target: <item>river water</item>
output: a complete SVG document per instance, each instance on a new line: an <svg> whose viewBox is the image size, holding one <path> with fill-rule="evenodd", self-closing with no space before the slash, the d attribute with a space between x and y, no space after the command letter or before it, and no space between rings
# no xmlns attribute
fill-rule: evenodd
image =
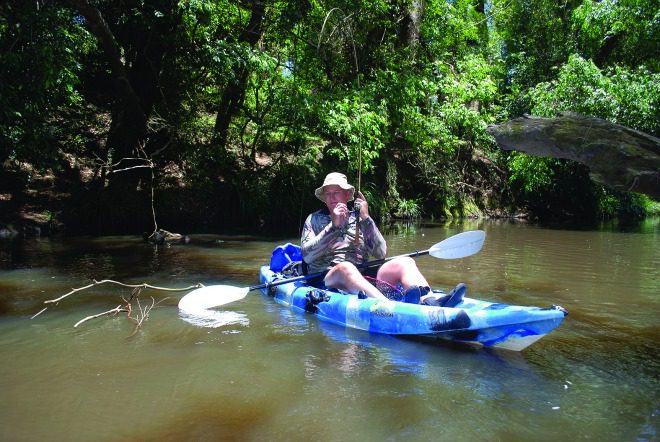
<svg viewBox="0 0 660 442"><path fill-rule="evenodd" d="M257 292L224 307L225 324L215 328L195 327L178 316L177 301L184 294L145 290L140 295L141 307L159 301L137 333L125 316L103 317L72 327L81 318L111 309L130 296L130 289L105 284L75 293L32 320L46 301L88 284L94 278L181 288L197 283L245 286L256 284L258 267L267 261L274 246L296 238L274 240L196 235L189 244L155 248L131 237L49 239L0 242L0 425L1 441L246 440L378 441L382 440L521 441L591 440L606 441L657 441L660 406L660 223L656 218L630 229L607 225L597 230L550 229L509 221L493 221L397 226L386 233L391 255L421 250L463 230L482 229L488 234L483 250L472 257L451 261L422 256L416 260L434 288L450 289L458 282L468 283L468 296L506 303L541 306L562 305L571 313L559 328L521 353L497 351L373 335L322 323L312 316L294 313Z"/></svg>

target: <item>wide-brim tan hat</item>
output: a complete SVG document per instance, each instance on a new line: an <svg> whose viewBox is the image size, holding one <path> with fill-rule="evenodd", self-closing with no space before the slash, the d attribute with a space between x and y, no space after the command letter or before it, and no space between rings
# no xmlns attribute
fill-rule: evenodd
<svg viewBox="0 0 660 442"><path fill-rule="evenodd" d="M355 187L347 183L347 177L341 173L334 172L328 174L325 178L323 185L315 190L315 196L322 201L326 202L323 198L323 191L326 186L332 185L336 185L345 190L350 190L351 194L348 201L352 201L354 198Z"/></svg>

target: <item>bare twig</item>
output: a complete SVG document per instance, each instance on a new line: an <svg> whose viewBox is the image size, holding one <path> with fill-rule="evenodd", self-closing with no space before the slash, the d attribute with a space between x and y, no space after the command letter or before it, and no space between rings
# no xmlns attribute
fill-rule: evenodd
<svg viewBox="0 0 660 442"><path fill-rule="evenodd" d="M139 284L127 284L112 280L106 280L96 281L95 279L93 283L83 287L78 288L74 288L69 292L57 298L44 301L44 304L48 304L57 303L71 295L79 291L85 290L95 286L107 283L115 284L121 286L142 290L143 289L149 289L165 291L186 291L197 288L203 287L203 284L199 283L185 288L169 288L154 286L145 283ZM48 307L45 307L30 318L33 319L45 312ZM132 293L131 299L136 295L135 289ZM128 301L125 302L130 305ZM138 291L137 295L139 295Z"/></svg>
<svg viewBox="0 0 660 442"><path fill-rule="evenodd" d="M131 322L135 324L135 328L129 337L134 336L141 327L143 322L147 320L152 309L158 304L168 298L165 298L156 303L154 298L151 296L152 304L142 307L138 298L140 289L135 289L130 299L127 300L122 297L125 304L121 304L110 310L94 315L87 316L76 323L73 328L75 328L87 321L104 316L113 315L123 312L127 312L127 317ZM131 316L133 310L130 300L135 295L139 313L136 317ZM135 290L139 290L136 296Z"/></svg>
<svg viewBox="0 0 660 442"><path fill-rule="evenodd" d="M136 299L139 313L136 318L131 316L131 313L129 309L128 318L135 324L135 328L129 337L134 336L141 327L143 322L149 318L149 314L156 304L162 302L162 300L156 303L153 297L151 297L151 305L147 305L142 307L140 303L139 298Z"/></svg>
<svg viewBox="0 0 660 442"><path fill-rule="evenodd" d="M144 165L139 165L128 167L121 169L116 169L109 172L112 173L117 173L126 171L131 170L142 168L147 168L152 169L154 165L148 164Z"/></svg>
<svg viewBox="0 0 660 442"><path fill-rule="evenodd" d="M127 312L127 316L128 320L135 324L135 328L129 337L134 336L148 318L151 311L156 305L168 299L167 297L162 299L157 302L151 296L151 304L143 306L141 305L139 297L143 289L150 288L148 289L167 291L186 291L195 288L205 287L201 284L197 284L184 288L169 288L153 286L145 283L139 284L127 284L112 280L107 280L97 281L95 279L93 283L83 287L73 289L68 293L57 298L44 301L45 304L56 303L75 293L100 284L109 283L115 284L124 287L128 287L133 289L128 300L122 296L123 303L110 310L97 314L88 316L75 323L74 328L92 319L113 314L115 315L121 312ZM138 313L136 317L132 316L132 300L136 301L138 308ZM48 307L47 306L30 318L34 319L45 311Z"/></svg>
<svg viewBox="0 0 660 442"><path fill-rule="evenodd" d="M140 161L147 162L151 161L147 158L139 157L124 157L120 159L120 160L113 164L111 164L104 162L102 164L110 170L111 170L115 168L120 164L125 161Z"/></svg>
<svg viewBox="0 0 660 442"><path fill-rule="evenodd" d="M464 182L456 182L455 184L459 186L471 188L471 189L479 191L480 189L477 187Z"/></svg>
<svg viewBox="0 0 660 442"><path fill-rule="evenodd" d="M66 294L54 299L44 301L44 304L56 303L69 296L79 291L81 291L97 285L108 283L114 284L125 287L134 288L144 288L156 290L167 291L185 291L197 288L203 287L203 284L197 284L184 288L169 288L154 286L145 283L139 284L127 284L112 280L106 280L108 279L99 281L94 280L94 283L88 285L80 288L75 288Z"/></svg>
<svg viewBox="0 0 660 442"><path fill-rule="evenodd" d="M88 316L77 322L74 326L74 328L78 327L78 326L87 321L93 319L103 316L106 316L111 314L115 314L115 315L121 312L128 311L126 308L121 305L119 305L113 309L109 310L105 312L94 315L92 315Z"/></svg>
<svg viewBox="0 0 660 442"><path fill-rule="evenodd" d="M46 307L44 308L30 318L33 319L40 315L41 314L45 311L46 311L48 307Z"/></svg>

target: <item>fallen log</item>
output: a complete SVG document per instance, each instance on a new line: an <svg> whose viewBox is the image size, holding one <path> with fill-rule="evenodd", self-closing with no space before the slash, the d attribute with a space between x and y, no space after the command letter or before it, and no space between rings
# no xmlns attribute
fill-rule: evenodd
<svg viewBox="0 0 660 442"><path fill-rule="evenodd" d="M495 137L499 147L504 150L514 150L537 156L567 159L579 162L589 167L591 179L618 191L639 192L660 200L660 139L648 134L598 118L585 116L574 113L563 113L555 118L548 118L525 116L500 125L490 126L487 131Z"/></svg>

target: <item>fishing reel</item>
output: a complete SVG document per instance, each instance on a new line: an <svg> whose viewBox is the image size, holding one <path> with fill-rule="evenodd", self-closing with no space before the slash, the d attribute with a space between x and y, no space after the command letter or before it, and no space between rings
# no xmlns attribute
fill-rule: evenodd
<svg viewBox="0 0 660 442"><path fill-rule="evenodd" d="M357 246L361 245L360 244L360 223L359 225L360 219L360 215L361 203L355 201L354 206L352 212L353 212L355 220L355 231L354 244Z"/></svg>
<svg viewBox="0 0 660 442"><path fill-rule="evenodd" d="M355 201L353 209L353 213L358 220L360 215L361 204Z"/></svg>

